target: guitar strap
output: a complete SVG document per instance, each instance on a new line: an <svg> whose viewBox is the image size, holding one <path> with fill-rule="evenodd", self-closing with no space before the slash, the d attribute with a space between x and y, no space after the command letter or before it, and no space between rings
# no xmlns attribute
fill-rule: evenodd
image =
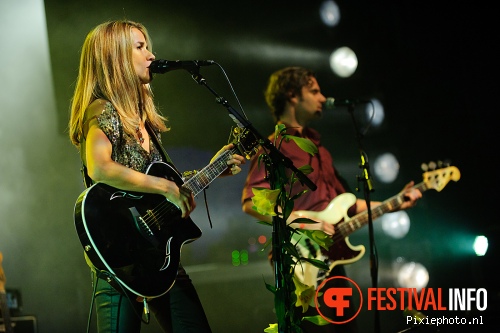
<svg viewBox="0 0 500 333"><path fill-rule="evenodd" d="M160 151L161 154L165 162L167 162L172 166L175 168L172 161L155 133L148 122L146 122L145 126L151 139L152 138L155 144Z"/></svg>
<svg viewBox="0 0 500 333"><path fill-rule="evenodd" d="M93 183L92 179L88 176L87 169L87 167L83 163L82 161L82 166L81 170L83 181L85 187L88 188L93 185Z"/></svg>

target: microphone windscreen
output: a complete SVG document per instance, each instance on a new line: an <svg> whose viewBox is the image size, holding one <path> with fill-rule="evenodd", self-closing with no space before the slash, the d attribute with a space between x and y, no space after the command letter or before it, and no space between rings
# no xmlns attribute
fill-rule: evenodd
<svg viewBox="0 0 500 333"><path fill-rule="evenodd" d="M324 109L330 110L334 108L335 108L335 99L332 97L328 97L327 99L326 97L326 102L324 104Z"/></svg>

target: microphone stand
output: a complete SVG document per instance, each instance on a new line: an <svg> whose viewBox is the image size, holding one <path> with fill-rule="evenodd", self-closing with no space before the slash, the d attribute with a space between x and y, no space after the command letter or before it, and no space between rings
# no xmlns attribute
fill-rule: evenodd
<svg viewBox="0 0 500 333"><path fill-rule="evenodd" d="M368 158L363 148L362 141L362 135L359 131L356 120L354 116L354 109L355 103L353 101L347 106L353 123L359 148L361 162L360 167L362 170L362 175L357 177L358 182L362 181L363 183L364 196L367 207L369 234L370 260L370 267L372 282L372 287L376 289L378 282L378 262L375 247L372 213L370 202L370 192L374 191L374 189L371 180L368 161ZM379 311L375 308L375 333L380 333L380 316Z"/></svg>
<svg viewBox="0 0 500 333"><path fill-rule="evenodd" d="M269 179L271 189L275 189L276 183L276 172L284 168L292 170L300 181L313 191L318 188L306 175L294 166L292 161L281 153L271 142L267 137L263 137L253 126L252 124L230 105L225 99L217 94L207 83L205 78L200 74L198 70L188 70L191 74L193 79L199 84L205 86L216 98L216 102L224 106L229 113L230 119L231 117L238 127L248 129L265 149L269 152L266 167L270 176ZM286 319L292 314L288 311L287 305L291 303L290 295L291 291L285 282L283 272L288 272L289 270L285 265L284 257L286 249L282 245L289 233L286 227L286 220L273 215L272 247L273 251L273 263L275 279L275 306L278 317L278 332L283 333L291 332L292 328L290 320ZM285 318L279 318L279 314L284 314Z"/></svg>

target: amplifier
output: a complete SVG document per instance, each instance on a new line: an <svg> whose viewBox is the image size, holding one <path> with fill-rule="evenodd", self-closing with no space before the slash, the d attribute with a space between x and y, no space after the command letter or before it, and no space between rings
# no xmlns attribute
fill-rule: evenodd
<svg viewBox="0 0 500 333"><path fill-rule="evenodd" d="M11 317L11 322L14 333L37 333L37 322L35 316L19 316L17 317ZM0 332L2 333L6 332L5 327L3 322L3 318L0 317Z"/></svg>

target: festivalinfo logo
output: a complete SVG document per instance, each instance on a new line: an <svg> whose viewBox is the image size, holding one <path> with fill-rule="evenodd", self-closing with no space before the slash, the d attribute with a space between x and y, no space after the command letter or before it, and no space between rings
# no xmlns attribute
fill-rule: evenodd
<svg viewBox="0 0 500 333"><path fill-rule="evenodd" d="M468 319L458 316L447 317L448 311L469 311L476 310L481 312L487 310L488 295L486 288L423 288L419 291L415 288L367 288L366 293L366 310L371 311L403 311L406 317L407 324L415 325L422 324L438 325L449 324L472 324L483 325L483 316ZM317 311L325 320L335 324L341 324L346 323L356 318L363 307L363 294L360 288L353 280L343 276L334 276L323 281L317 289L315 300ZM323 314L320 303L335 310L336 318L332 319ZM328 287L328 281L343 278L345 287ZM443 316L431 318L422 314L420 311L429 311L443 311Z"/></svg>

